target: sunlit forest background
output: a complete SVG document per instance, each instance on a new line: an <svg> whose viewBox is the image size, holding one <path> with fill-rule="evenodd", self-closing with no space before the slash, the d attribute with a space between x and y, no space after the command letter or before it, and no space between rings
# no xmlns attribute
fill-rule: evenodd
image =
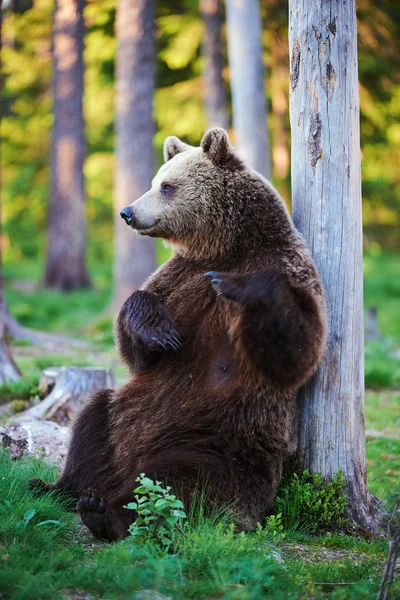
<svg viewBox="0 0 400 600"><path fill-rule="evenodd" d="M10 11L3 16L3 120L2 124L3 258L7 274L9 265L39 265L43 260L46 244L46 230L50 172L49 160L52 122L51 47L53 1L36 0L32 8L20 14ZM400 5L392 0L377 3L370 0L358 0L358 11L362 165L365 247L378 252L380 247L397 247L400 235L400 51ZM86 29L84 59L85 63L84 112L86 124L87 154L84 171L86 184L89 251L90 263L112 264L114 145L114 95L116 39L114 31L115 4L113 0L89 0L84 11ZM158 2L156 24L156 90L154 100L156 167L161 163L161 150L164 137L174 134L193 144L198 144L208 124L204 106L204 94L202 42L204 29L197 0L168 1ZM272 147L273 181L290 205L290 134L288 108L288 80L287 2L279 0L262 0L262 26L263 57L266 71L265 83L268 102L268 127ZM224 55L223 77L229 99L229 69ZM15 307L19 317L23 317L21 308Z"/></svg>

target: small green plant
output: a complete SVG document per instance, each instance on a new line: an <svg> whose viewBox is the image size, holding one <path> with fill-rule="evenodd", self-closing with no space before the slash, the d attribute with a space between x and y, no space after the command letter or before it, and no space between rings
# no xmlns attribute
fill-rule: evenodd
<svg viewBox="0 0 400 600"><path fill-rule="evenodd" d="M140 484L134 491L135 497L135 501L128 504L126 508L136 511L137 517L130 527L130 532L132 537L146 541L153 541L162 549L169 549L173 543L176 536L177 532L183 533L181 525L183 520L187 518L183 504L171 491L171 486L163 487L160 481L154 481L146 476L143 472L136 480Z"/></svg>
<svg viewBox="0 0 400 600"><path fill-rule="evenodd" d="M19 522L19 525L25 528L26 528L31 520L32 520L36 513L36 511L33 507L32 509L28 509L24 514L23 518L24 519Z"/></svg>
<svg viewBox="0 0 400 600"><path fill-rule="evenodd" d="M270 534L274 537L280 538L285 536L284 526L282 522L282 513L278 513L276 514L272 514L266 517L265 524L265 531Z"/></svg>
<svg viewBox="0 0 400 600"><path fill-rule="evenodd" d="M26 403L25 400L21 399L15 399L11 401L11 411L14 413L18 413L24 411L26 407Z"/></svg>
<svg viewBox="0 0 400 600"><path fill-rule="evenodd" d="M310 533L320 533L328 530L343 529L347 524L345 516L346 501L345 488L345 479L340 469L331 482L326 482L320 473L312 474L306 469L302 474L293 473L289 479L284 479L277 494L274 505L273 514L267 517L266 527L270 530L279 531L300 531Z"/></svg>

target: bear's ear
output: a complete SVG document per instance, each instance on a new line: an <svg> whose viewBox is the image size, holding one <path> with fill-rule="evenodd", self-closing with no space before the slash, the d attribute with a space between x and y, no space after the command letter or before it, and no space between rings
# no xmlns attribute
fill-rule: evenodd
<svg viewBox="0 0 400 600"><path fill-rule="evenodd" d="M201 144L203 150L216 166L225 167L241 170L245 167L239 157L234 152L233 148L230 143L227 132L221 128L212 128L204 134Z"/></svg>
<svg viewBox="0 0 400 600"><path fill-rule="evenodd" d="M175 136L170 136L165 139L164 144L163 150L164 162L168 162L171 159L177 154L183 152L192 148L193 147L183 142Z"/></svg>

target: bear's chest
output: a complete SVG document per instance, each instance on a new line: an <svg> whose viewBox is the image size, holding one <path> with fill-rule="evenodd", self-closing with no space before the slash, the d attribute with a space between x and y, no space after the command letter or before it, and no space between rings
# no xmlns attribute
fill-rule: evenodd
<svg viewBox="0 0 400 600"><path fill-rule="evenodd" d="M239 309L233 303L217 295L206 278L202 277L183 284L172 291L165 300L165 304L176 322L182 341L182 349L173 359L188 371L190 376L198 385L201 380L201 387L207 395L218 396L232 393L232 389L237 385L240 377L240 363L236 347L237 343L235 335L232 331L232 323L238 319Z"/></svg>

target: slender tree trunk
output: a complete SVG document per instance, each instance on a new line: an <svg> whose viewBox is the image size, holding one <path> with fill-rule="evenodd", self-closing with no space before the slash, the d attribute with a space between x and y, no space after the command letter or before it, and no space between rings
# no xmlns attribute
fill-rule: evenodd
<svg viewBox="0 0 400 600"><path fill-rule="evenodd" d="M227 129L229 124L226 109L226 99L222 74L223 65L222 48L221 30L223 19L220 0L200 0L200 8L205 25L206 30L203 45L203 51L206 61L205 71L206 93L206 108L209 127L220 127Z"/></svg>
<svg viewBox="0 0 400 600"><path fill-rule="evenodd" d="M233 113L233 124L235 131L237 151L247 163L267 178L271 177L270 153L266 119L266 101L263 74L261 35L261 20L258 0L226 0L227 25L228 29L228 51L232 97Z"/></svg>
<svg viewBox="0 0 400 600"><path fill-rule="evenodd" d="M20 371L14 362L6 342L6 336L8 332L8 327L9 313L3 294L3 278L0 274L0 385L12 381L20 380Z"/></svg>
<svg viewBox="0 0 400 600"><path fill-rule="evenodd" d="M291 81L290 110L292 137L292 198L294 223L306 238L321 274L327 295L330 334L325 358L316 375L300 392L302 414L300 436L300 456L302 464L314 472L320 472L329 480L341 469L346 478L349 515L363 528L373 531L377 522L376 502L368 492L366 472L364 416L362 230L358 85L355 0L326 0L290 0L289 35L291 62Z"/></svg>
<svg viewBox="0 0 400 600"><path fill-rule="evenodd" d="M1 247L2 249L1 236L1 189L0 191L0 384L6 382L16 380L20 378L20 373L12 358L6 343L6 336L8 335L14 339L23 340L27 340L35 344L46 346L50 348L64 346L87 347L84 342L71 340L63 337L30 329L23 326L18 323L9 312L4 296L3 289L2 260ZM1 37L2 27L2 0L0 0L0 97L2 92L2 81L1 58L2 41ZM2 105L0 102L0 125L2 116ZM20 10L29 8L29 6L23 7L21 2ZM1 167L0 169L0 189L1 187Z"/></svg>
<svg viewBox="0 0 400 600"><path fill-rule="evenodd" d="M2 203L1 184L2 180L1 173L1 153L0 156L0 384L20 379L20 374L18 369L14 362L8 349L6 343L7 323L9 315L3 293L2 255L2 238L1 234L2 216ZM2 85L3 81L1 53L2 47L2 0L0 0L0 98L2 95ZM2 105L0 101L0 125L2 117ZM1 151L1 139L0 141L0 153Z"/></svg>
<svg viewBox="0 0 400 600"><path fill-rule="evenodd" d="M154 86L154 0L119 0L116 19L116 32L118 43L116 71L116 152L117 159L115 205L115 287L114 308L118 308L132 292L139 288L155 268L155 244L153 238L140 236L127 227L120 217L120 210L137 199L150 188L153 175L154 162L152 141L154 128L152 110Z"/></svg>
<svg viewBox="0 0 400 600"><path fill-rule="evenodd" d="M46 270L44 284L49 287L67 290L89 286L90 282L85 265L86 224L85 213L85 198L83 168L86 149L82 106L83 92L83 47L84 29L83 14L84 0L56 0L54 18L53 59L53 104L54 120L52 136L51 175L51 192L49 212L49 233Z"/></svg>

